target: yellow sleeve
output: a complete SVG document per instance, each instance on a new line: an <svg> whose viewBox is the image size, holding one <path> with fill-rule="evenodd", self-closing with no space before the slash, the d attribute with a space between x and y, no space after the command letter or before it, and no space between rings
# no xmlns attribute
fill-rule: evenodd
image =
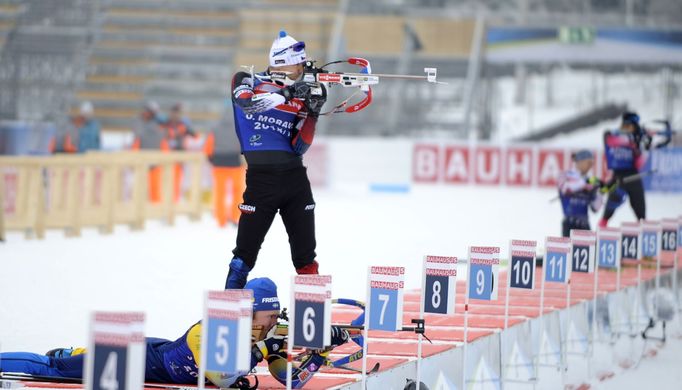
<svg viewBox="0 0 682 390"><path fill-rule="evenodd" d="M201 338L202 328L201 323L197 323L190 328L187 333L186 341L192 354L198 367L200 363ZM232 373L224 373L208 371L205 374L206 378L215 385L221 388L226 388L231 386L240 376L248 374L248 372Z"/></svg>
<svg viewBox="0 0 682 390"><path fill-rule="evenodd" d="M188 330L186 340L189 348L192 353L197 366L199 366L201 354L200 355L201 341L201 323L197 323Z"/></svg>

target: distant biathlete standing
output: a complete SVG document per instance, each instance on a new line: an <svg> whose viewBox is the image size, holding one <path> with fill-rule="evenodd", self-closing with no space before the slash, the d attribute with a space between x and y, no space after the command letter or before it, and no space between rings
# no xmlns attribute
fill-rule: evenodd
<svg viewBox="0 0 682 390"><path fill-rule="evenodd" d="M633 112L627 112L622 115L622 121L620 130L604 133L605 155L608 169L613 171L613 175L607 186L610 190L603 216L599 223L600 226L605 227L617 208L625 202L625 198L629 197L630 204L638 221L646 218L644 187L641 178L632 179L627 182L622 181L626 177L638 174L647 159L642 149L649 149L651 142L651 137L641 128L639 116Z"/></svg>
<svg viewBox="0 0 682 390"><path fill-rule="evenodd" d="M559 180L558 188L564 214L564 218L562 222L562 235L568 238L571 229L577 229L590 230L589 219L589 209L595 212L601 207L602 201L602 196L600 192L601 181L594 177L589 177L588 174L594 164L594 155L588 150L581 150L573 154L572 158L575 164L574 168L563 173Z"/></svg>
<svg viewBox="0 0 682 390"><path fill-rule="evenodd" d="M302 157L312 143L316 124L321 109L326 100L326 91L323 85L300 81L303 72L303 64L306 60L305 45L282 31L271 46L268 71L255 74L240 72L233 77L231 88L234 111L235 127L247 165L246 184L238 227L238 235L226 282L226 288L242 288L246 282L247 276L255 264L259 250L277 212L279 212L288 234L293 264L298 274L317 274L316 248L314 217L315 204Z"/></svg>

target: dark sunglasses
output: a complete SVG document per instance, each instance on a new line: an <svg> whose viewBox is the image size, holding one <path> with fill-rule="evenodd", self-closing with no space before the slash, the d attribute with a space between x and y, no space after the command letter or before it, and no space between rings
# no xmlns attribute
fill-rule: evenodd
<svg viewBox="0 0 682 390"><path fill-rule="evenodd" d="M273 56L277 56L282 54L288 50L293 48L294 52L298 52L302 51L305 47L305 42L301 41L294 44L290 46L273 53Z"/></svg>

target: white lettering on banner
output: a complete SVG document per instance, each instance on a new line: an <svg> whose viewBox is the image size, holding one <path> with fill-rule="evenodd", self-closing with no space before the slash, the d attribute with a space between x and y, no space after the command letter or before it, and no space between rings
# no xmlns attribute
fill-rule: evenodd
<svg viewBox="0 0 682 390"><path fill-rule="evenodd" d="M511 186L531 187L529 186L555 187L562 172L569 168L570 163L568 157L574 149L568 148L525 146L527 145L494 146L490 145L449 144L443 145L438 144L418 143L413 146L412 174L415 182L466 184L470 183L498 185L504 183ZM597 164L592 171L596 176L604 170L605 159L601 150L593 150ZM677 169L682 161L670 159L670 165Z"/></svg>
<svg viewBox="0 0 682 390"><path fill-rule="evenodd" d="M11 170L7 169L4 173L0 172L1 175L0 180L4 180L4 191L5 189L4 198L4 204L0 204L0 207L3 207L4 211L7 215L14 215L16 212L18 188L18 174L15 169Z"/></svg>
<svg viewBox="0 0 682 390"><path fill-rule="evenodd" d="M476 151L476 182L483 184L499 184L500 180L500 152L499 148L478 148Z"/></svg>
<svg viewBox="0 0 682 390"><path fill-rule="evenodd" d="M662 176L675 175L682 171L682 154L664 153L654 153L652 160L652 169L656 170L658 175Z"/></svg>
<svg viewBox="0 0 682 390"><path fill-rule="evenodd" d="M413 155L414 157L414 161L413 168L415 181L420 182L434 182L438 179L439 163L439 151L437 146L430 146L416 145Z"/></svg>
<svg viewBox="0 0 682 390"><path fill-rule="evenodd" d="M512 185L530 185L532 181L532 149L527 148L523 149L507 149L506 168L506 183Z"/></svg>
<svg viewBox="0 0 682 390"><path fill-rule="evenodd" d="M564 169L564 152L556 150L541 150L539 154L539 164L538 185L543 186L556 186L558 178L561 173Z"/></svg>
<svg viewBox="0 0 682 390"><path fill-rule="evenodd" d="M469 153L468 149L465 145L464 147L448 147L446 150L446 156L445 179L446 182L461 183L465 183L469 181Z"/></svg>

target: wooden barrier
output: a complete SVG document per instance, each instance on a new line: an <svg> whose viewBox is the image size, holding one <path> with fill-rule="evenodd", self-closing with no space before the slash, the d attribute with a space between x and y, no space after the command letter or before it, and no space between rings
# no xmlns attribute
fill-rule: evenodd
<svg viewBox="0 0 682 390"><path fill-rule="evenodd" d="M132 230L143 229L146 219L161 219L172 225L177 215L186 215L192 220L199 220L202 211L201 196L201 170L206 158L199 152L154 152L140 151L111 153L95 152L79 155L59 155L47 157L0 157L0 240L5 238L5 230L22 230L29 237L43 238L45 229L63 229L67 236L79 236L83 227L98 227L102 233L112 233L115 224L127 224ZM149 169L160 169L162 173L159 187L161 199L149 199Z"/></svg>
<svg viewBox="0 0 682 390"><path fill-rule="evenodd" d="M34 234L39 238L43 238L44 228L37 217L43 211L44 203L44 198L40 165L41 158L16 158L0 157L0 169L3 201L0 210L2 225L0 225L0 237L5 238L5 230L17 230L24 231L28 238Z"/></svg>

